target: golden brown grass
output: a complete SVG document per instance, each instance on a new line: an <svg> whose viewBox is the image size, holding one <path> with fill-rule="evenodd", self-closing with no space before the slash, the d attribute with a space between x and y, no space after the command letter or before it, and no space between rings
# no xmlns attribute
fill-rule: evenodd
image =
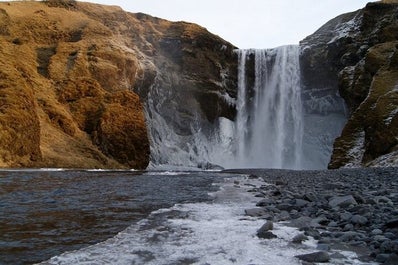
<svg viewBox="0 0 398 265"><path fill-rule="evenodd" d="M22 2L0 2L0 167L49 167L102 168L128 167L133 164L141 168L145 168L149 158L149 148L142 106L137 96L132 92L127 90L134 84L138 63L134 50L125 48L126 43L132 42L130 37L117 34L117 30L125 28L118 22L112 25L106 25L103 21L112 21L122 10L117 7L109 7L72 1L49 1L43 2L26 1ZM98 134L99 122L102 118L101 109L114 109L112 100L113 94L124 90L129 96L129 102L119 103L119 118L137 129L125 141L138 137L141 141L136 141L134 148L143 150L143 156L136 156L140 161L121 163L117 162L118 156L116 149L113 153L105 152L93 142L93 136ZM115 136L125 134L123 126L119 125L112 128Z"/></svg>

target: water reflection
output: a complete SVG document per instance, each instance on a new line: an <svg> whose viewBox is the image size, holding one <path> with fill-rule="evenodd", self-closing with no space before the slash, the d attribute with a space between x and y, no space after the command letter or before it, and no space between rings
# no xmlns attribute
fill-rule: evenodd
<svg viewBox="0 0 398 265"><path fill-rule="evenodd" d="M202 172L183 173L176 175L126 171L104 172L69 171L0 171L0 264L29 264L42 261L63 252L73 250L102 241L114 235L133 223L145 217L153 210L171 206L177 203L202 201L209 200L207 193L217 188L212 185L216 173L209 174Z"/></svg>

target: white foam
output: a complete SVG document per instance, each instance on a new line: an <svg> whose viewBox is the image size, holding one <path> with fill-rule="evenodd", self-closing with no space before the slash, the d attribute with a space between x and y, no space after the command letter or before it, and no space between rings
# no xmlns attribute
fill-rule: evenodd
<svg viewBox="0 0 398 265"><path fill-rule="evenodd" d="M50 172L67 171L71 169L59 168L4 168L0 170L2 171L15 172Z"/></svg>
<svg viewBox="0 0 398 265"><path fill-rule="evenodd" d="M301 264L295 255L313 252L316 244L314 240L307 241L303 247L299 248L290 244L292 238L299 233L296 229L287 227L282 224L275 224L273 231L279 238L270 240L259 239L256 235L257 229L263 225L264 220L243 216L244 209L251 207L256 200L247 190L265 184L258 180L251 180L247 179L229 179L221 185L220 191L213 193L214 202L208 203L180 204L168 209L162 209L152 213L148 218L128 228L114 237L104 242L77 251L66 253L51 259L43 264L154 264L201 264L223 265L230 264Z"/></svg>

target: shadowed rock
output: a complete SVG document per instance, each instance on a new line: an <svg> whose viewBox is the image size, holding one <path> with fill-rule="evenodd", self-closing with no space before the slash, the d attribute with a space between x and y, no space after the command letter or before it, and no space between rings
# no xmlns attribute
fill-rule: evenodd
<svg viewBox="0 0 398 265"><path fill-rule="evenodd" d="M316 252L308 254L301 255L295 256L299 259L303 261L309 262L320 263L325 263L329 261L330 259L330 257L328 253L324 251L319 251L321 252Z"/></svg>

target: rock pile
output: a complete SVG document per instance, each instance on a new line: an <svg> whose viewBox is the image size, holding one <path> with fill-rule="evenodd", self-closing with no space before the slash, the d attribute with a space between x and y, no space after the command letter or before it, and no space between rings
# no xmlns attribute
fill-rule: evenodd
<svg viewBox="0 0 398 265"><path fill-rule="evenodd" d="M272 222L285 221L288 225L296 227L303 233L293 238L293 243L299 244L311 236L318 241L318 248L321 252L312 255L298 258L304 261L316 259L309 262L327 262L328 256L324 252L331 249L338 250L348 250L356 252L361 259L375 261L386 264L398 264L398 169L390 168L388 169L365 169L330 171L293 171L265 170L251 171L255 175L261 177L268 183L261 187L250 190L255 196L264 198L257 203L256 208L246 210L247 215L267 219L266 224L258 230L258 237L263 238L272 238Z"/></svg>

